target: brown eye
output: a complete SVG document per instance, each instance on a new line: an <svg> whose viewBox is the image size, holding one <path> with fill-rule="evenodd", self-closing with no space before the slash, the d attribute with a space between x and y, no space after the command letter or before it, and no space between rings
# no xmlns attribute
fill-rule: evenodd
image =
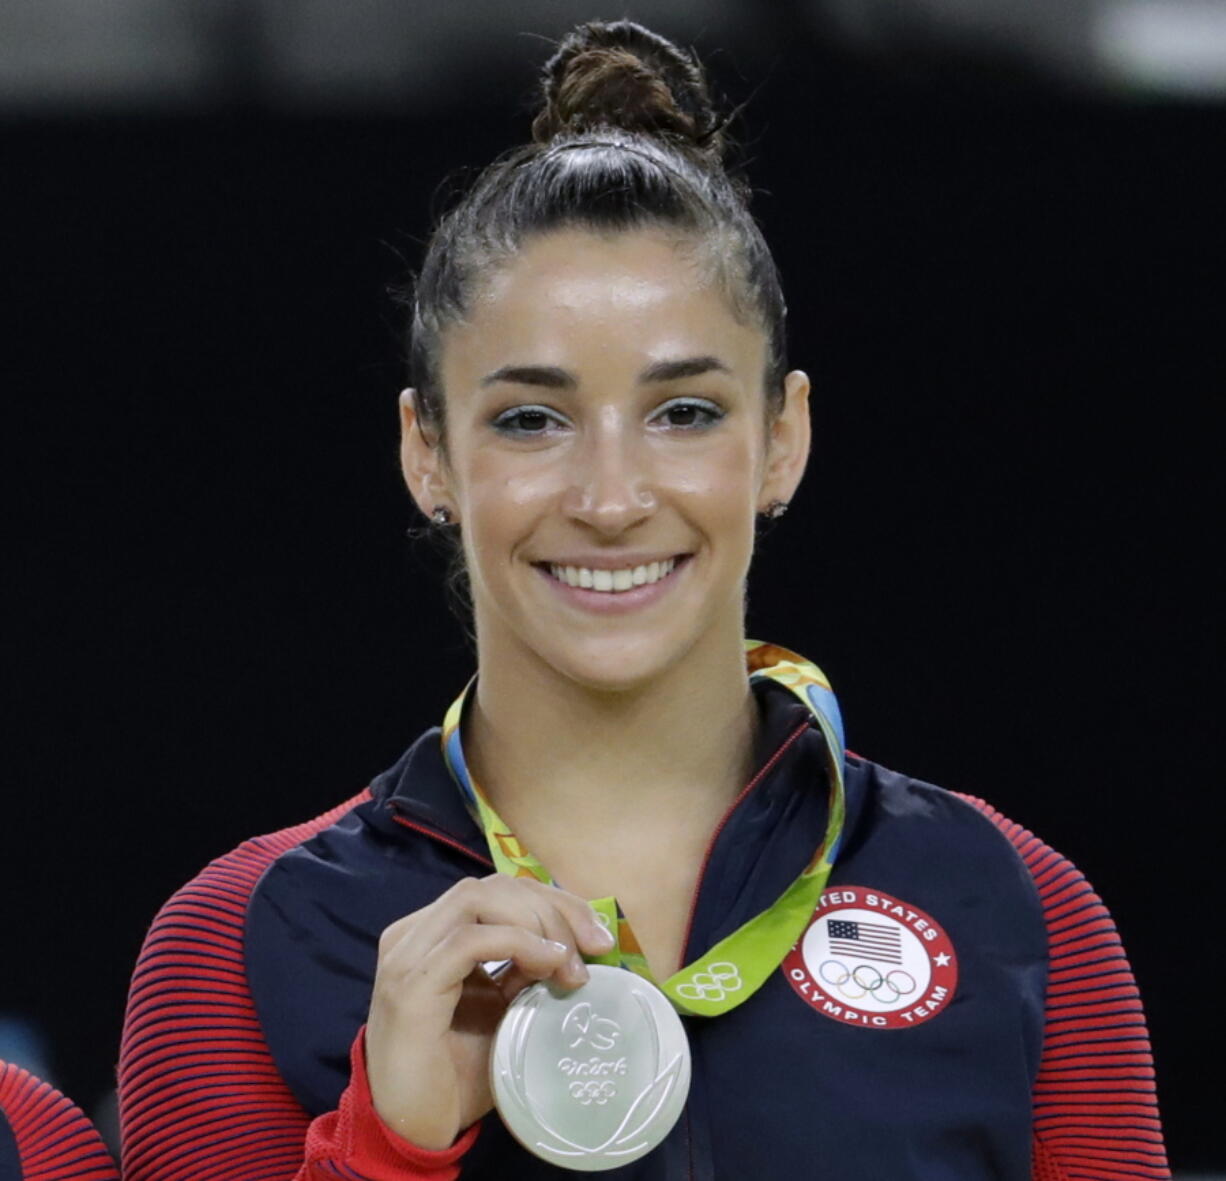
<svg viewBox="0 0 1226 1181"><path fill-rule="evenodd" d="M724 412L718 405L705 399L688 398L672 400L658 411L653 421L659 422L666 426L682 430L702 429L713 425L724 417Z"/></svg>

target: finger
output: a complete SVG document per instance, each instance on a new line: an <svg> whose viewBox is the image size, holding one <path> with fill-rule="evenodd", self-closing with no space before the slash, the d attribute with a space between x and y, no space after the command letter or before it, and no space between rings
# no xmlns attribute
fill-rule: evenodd
<svg viewBox="0 0 1226 1181"><path fill-rule="evenodd" d="M564 944L548 940L520 926L477 924L470 924L455 929L438 943L404 975L404 986L408 989L438 996L448 995L457 990L480 963L493 959L510 959L525 976L533 980L551 977L565 968L571 950Z"/></svg>
<svg viewBox="0 0 1226 1181"><path fill-rule="evenodd" d="M391 966L397 960L416 961L458 926L483 921L492 924L523 925L535 931L540 927L531 908L515 904L519 890L506 897L506 887L513 884L510 879L494 875L487 878L463 878L429 904L389 925L382 933L379 944L380 966L387 960Z"/></svg>
<svg viewBox="0 0 1226 1181"><path fill-rule="evenodd" d="M579 951L588 955L606 955L615 945L615 938L603 924L602 917L587 901L558 887L537 883L525 883L537 885L539 889L547 892L554 906L566 920L574 934Z"/></svg>
<svg viewBox="0 0 1226 1181"><path fill-rule="evenodd" d="M473 923L489 925L520 925L551 940L568 945L574 954L574 976L581 975L579 951L607 950L608 945L590 907L575 896L535 880L515 879L502 874L462 880L429 906L388 927L381 942L381 956L417 958L458 926Z"/></svg>
<svg viewBox="0 0 1226 1181"><path fill-rule="evenodd" d="M481 901L496 907L505 898L508 902L517 895L525 895L548 937L573 944L582 954L595 955L607 954L615 944L615 939L603 924L600 915L582 898L551 884L523 878L509 878L505 875L493 875L478 881L489 884L492 893L481 896ZM493 921L487 918L483 913L478 921ZM490 901L495 897L499 898L497 903ZM557 919L566 925L558 926Z"/></svg>
<svg viewBox="0 0 1226 1181"><path fill-rule="evenodd" d="M379 940L379 971L396 974L407 972L455 929L468 925L517 925L565 946L571 951L565 967L557 974L559 984L572 989L585 981L588 975L579 953L602 954L611 948L613 940L601 926L594 911L584 900L550 885L526 879L514 879L504 875L463 879L430 905L390 925Z"/></svg>
<svg viewBox="0 0 1226 1181"><path fill-rule="evenodd" d="M546 887L541 889L526 891L527 905L531 907L541 934L550 941L563 944L569 949L566 963L553 976L565 988L577 987L585 983L589 977L587 967L582 957L580 938L572 923L574 917L573 908L565 904L559 905L563 894L555 888Z"/></svg>

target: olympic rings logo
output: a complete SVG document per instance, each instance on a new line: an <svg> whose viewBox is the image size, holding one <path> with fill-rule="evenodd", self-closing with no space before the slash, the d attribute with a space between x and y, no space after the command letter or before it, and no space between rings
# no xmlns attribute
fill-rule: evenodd
<svg viewBox="0 0 1226 1181"><path fill-rule="evenodd" d="M727 994L739 991L743 986L737 965L727 962L718 962L710 965L707 971L696 972L689 981L678 986L676 992L685 999L717 1002L724 1000Z"/></svg>
<svg viewBox="0 0 1226 1181"><path fill-rule="evenodd" d="M600 1106L607 1104L609 1100L616 1097L617 1091L615 1084L608 1080L599 1081L593 1080L577 1080L571 1082L568 1087L569 1093L583 1105L588 1106L594 1103Z"/></svg>
<svg viewBox="0 0 1226 1181"><path fill-rule="evenodd" d="M819 969L819 975L823 981L837 991L845 1000L858 1001L868 995L882 1005L893 1005L917 988L914 976L901 969L892 969L883 975L875 966L863 962L850 969L840 960L828 959L822 963ZM894 995L881 995L885 989Z"/></svg>

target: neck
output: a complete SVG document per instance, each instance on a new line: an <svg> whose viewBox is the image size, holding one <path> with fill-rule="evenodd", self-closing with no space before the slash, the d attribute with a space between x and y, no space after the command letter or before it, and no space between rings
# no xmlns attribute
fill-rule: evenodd
<svg viewBox="0 0 1226 1181"><path fill-rule="evenodd" d="M743 786L751 773L758 712L748 683L740 635L735 640L693 652L660 677L640 687L615 692L587 689L536 658L497 659L497 653L482 651L476 695L464 729L465 756L475 779L509 827L531 839L532 833L567 827L572 837L585 833L624 834L647 825L667 828L672 822L714 823Z"/></svg>

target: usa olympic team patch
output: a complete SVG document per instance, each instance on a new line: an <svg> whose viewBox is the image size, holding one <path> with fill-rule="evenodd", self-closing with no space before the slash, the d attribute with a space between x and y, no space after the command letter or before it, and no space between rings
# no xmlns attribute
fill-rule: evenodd
<svg viewBox="0 0 1226 1181"><path fill-rule="evenodd" d="M955 950L947 933L928 913L881 891L858 886L841 886L823 893L808 928L781 965L795 992L817 1012L840 1023L874 1029L900 1029L916 1027L944 1011L956 992L958 970Z"/></svg>

